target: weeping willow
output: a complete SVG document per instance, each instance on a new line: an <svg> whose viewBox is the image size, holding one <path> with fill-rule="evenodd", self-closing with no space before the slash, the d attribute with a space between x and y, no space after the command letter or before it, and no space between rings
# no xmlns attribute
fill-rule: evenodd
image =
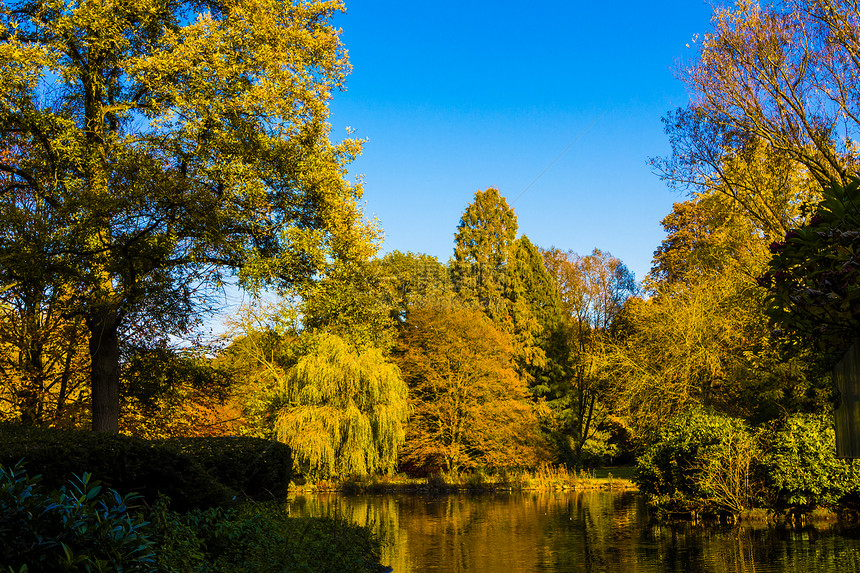
<svg viewBox="0 0 860 573"><path fill-rule="evenodd" d="M329 335L322 338L314 351L301 359L289 372L282 387L284 404L277 417L278 438L292 447L296 464L308 475L315 478L341 477L391 472L395 467L398 450L405 440L405 422L408 409L407 388L396 365L387 362L380 350L372 349L356 352L338 336Z"/></svg>

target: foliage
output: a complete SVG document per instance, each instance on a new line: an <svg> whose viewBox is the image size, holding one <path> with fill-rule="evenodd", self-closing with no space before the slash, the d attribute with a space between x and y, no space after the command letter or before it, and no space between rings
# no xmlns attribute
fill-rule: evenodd
<svg viewBox="0 0 860 573"><path fill-rule="evenodd" d="M252 303L243 305L228 323L230 329L226 335L229 344L216 356L215 361L228 372L236 383L231 388L227 402L235 411L237 434L268 438L275 436L275 421L271 406L286 380L287 373L309 349L309 337L299 337L300 326L296 306L286 301L267 302L256 298Z"/></svg>
<svg viewBox="0 0 860 573"><path fill-rule="evenodd" d="M373 347L385 350L391 349L396 335L390 307L383 298L381 279L369 261L332 264L325 274L311 286L302 289L298 313L302 318L302 329L309 332L334 334L357 347Z"/></svg>
<svg viewBox="0 0 860 573"><path fill-rule="evenodd" d="M663 118L672 149L672 156L668 158L655 158L651 160L652 167L671 188L689 193L695 201L689 207L701 204L703 197L708 204L708 210L680 208L672 217L689 229L687 236L694 240L706 239L708 235L720 229L720 220L744 219L754 232L747 240L759 235L766 241L773 241L804 220L803 204L817 199L820 186L804 164L792 158L789 152L748 133L720 122L720 116L715 116L697 107L680 109ZM718 256L727 244L722 241L712 246L723 247L712 253ZM705 236L695 232L697 228L706 232ZM660 260L659 251L655 255L655 262ZM681 237L682 244L687 238Z"/></svg>
<svg viewBox="0 0 860 573"><path fill-rule="evenodd" d="M149 515L157 548L156 558L159 571L182 573L189 571L237 573L303 573L308 571L338 573L377 573L381 570L379 542L372 535L369 529L352 524L341 518L289 518L281 504L257 504L236 509L213 508L178 514L169 510L162 500Z"/></svg>
<svg viewBox="0 0 860 573"><path fill-rule="evenodd" d="M4 423L0 428L0 464L12 465L24 458L29 471L41 473L43 482L48 487L59 488L70 475L88 472L107 486L123 494L139 492L148 503L153 503L160 492L171 497L176 507L183 510L194 507L205 507L230 503L237 493L217 481L191 456L182 453L167 444L147 441L126 436L77 431L45 430Z"/></svg>
<svg viewBox="0 0 860 573"><path fill-rule="evenodd" d="M838 508L842 499L860 490L860 472L853 460L837 460L831 414L793 414L755 429L742 420L695 409L671 419L660 432L658 439L637 462L636 482L652 504L670 509L720 509L738 512L755 507L779 510L797 509L809 511L817 507Z"/></svg>
<svg viewBox="0 0 860 573"><path fill-rule="evenodd" d="M318 340L315 348L297 362L284 379L277 409L277 436L291 447L297 464L307 475L318 478L393 471L396 463L398 451L404 440L407 411L407 388L396 366L386 361L380 349L370 348L357 351L336 335L323 335Z"/></svg>
<svg viewBox="0 0 860 573"><path fill-rule="evenodd" d="M622 262L608 253L595 249L591 255L583 257L571 251L566 252L554 248L543 251L544 262L559 291L562 311L563 347L568 353L559 360L564 372L546 394L561 424L562 444L568 439L572 445L572 462L580 464L583 449L589 440L595 445L599 424L604 416L607 393L607 373L604 348L611 337L611 326L627 298L637 293L638 287L633 276Z"/></svg>
<svg viewBox="0 0 860 573"><path fill-rule="evenodd" d="M51 425L63 427L82 425L88 421L88 378L89 359L86 346L86 329L80 317L68 317L67 298L60 294L50 297L34 288L25 295L21 289L0 293L0 419L34 425Z"/></svg>
<svg viewBox="0 0 860 573"><path fill-rule="evenodd" d="M251 437L237 437L206 437L176 438L157 443L195 460L219 483L247 499L259 501L285 499L292 474L292 454L289 447L279 442Z"/></svg>
<svg viewBox="0 0 860 573"><path fill-rule="evenodd" d="M145 522L139 517L133 517L130 512L137 498L132 495L123 496L110 489L105 490L87 473L75 477L57 490L46 493L38 478L29 477L21 466L7 467L0 465L0 566L15 571L130 571L148 572L155 571L154 544Z"/></svg>
<svg viewBox="0 0 860 573"><path fill-rule="evenodd" d="M737 512L753 507L760 492L751 471L754 462L760 455L760 448L752 431L742 420L709 413L700 409L692 409L685 413L670 419L660 431L656 442L637 461L635 481L651 504L672 509L723 509Z"/></svg>
<svg viewBox="0 0 860 573"><path fill-rule="evenodd" d="M180 513L170 510L167 498L161 497L145 512L133 513L136 495L121 496L113 490L105 490L87 474L73 479L59 489L48 493L37 478L28 477L20 466L12 468L0 467L0 566L16 571L66 571L227 572L379 572L379 544L367 528L359 527L337 518L311 519L288 518L281 503L248 505L235 510L217 507Z"/></svg>
<svg viewBox="0 0 860 573"><path fill-rule="evenodd" d="M717 9L712 21L714 31L703 38L698 59L682 75L692 94L694 109L710 123L736 133L740 140L761 140L771 149L805 168L818 181L825 182L833 178L847 184L847 175L855 169L860 85L856 47L860 38L860 7L851 0L793 0L761 6L756 2L743 0L735 6ZM710 146L719 156L718 146Z"/></svg>
<svg viewBox="0 0 860 573"><path fill-rule="evenodd" d="M660 221L667 235L655 252L651 269L645 281L651 291L656 295L661 285L698 281L715 273L739 271L753 275L762 264L765 257L765 242L747 215L729 198L715 190L710 192L698 194L692 199L681 203L674 203L672 212Z"/></svg>
<svg viewBox="0 0 860 573"><path fill-rule="evenodd" d="M556 338L562 326L563 314L561 299L558 286L546 268L541 251L524 235L515 241L507 263L508 280L505 292L509 310L505 327L515 336L516 362L518 371L532 388L536 395L544 395L544 388L554 385L554 381L562 374L565 346L558 344Z"/></svg>
<svg viewBox="0 0 860 573"><path fill-rule="evenodd" d="M840 358L853 339L860 335L860 257L858 250L860 235L860 177L855 176L844 186L834 180L824 190L822 199L808 225L788 232L784 241L771 244L770 249L773 255L766 272L759 280L759 284L768 288L765 310L772 321L796 347L804 348L811 344L821 353L822 362L829 366Z"/></svg>
<svg viewBox="0 0 860 573"><path fill-rule="evenodd" d="M387 254L381 259L376 259L371 262L373 272L379 277L382 301L388 307L393 318L400 324L408 321L410 312L413 308L441 303L452 298L454 289L449 270L433 256L408 252L393 251Z"/></svg>
<svg viewBox="0 0 860 573"><path fill-rule="evenodd" d="M225 419L224 405L234 381L227 367L192 349L178 350L162 345L154 348L135 349L122 364L121 389L123 396L121 407L120 428L125 432L147 439L158 439L172 437L229 434L233 433L233 425Z"/></svg>
<svg viewBox="0 0 860 573"><path fill-rule="evenodd" d="M538 430L538 408L529 400L527 386L513 368L513 347L510 335L500 330L479 310L453 305L414 309L407 324L403 327L395 356L409 386L412 411L402 458L405 465L419 471L445 470L453 473L478 466L495 467L533 467L546 455Z"/></svg>
<svg viewBox="0 0 860 573"><path fill-rule="evenodd" d="M860 467L855 461L836 458L835 437L832 412L822 415L812 415L796 414L770 424L765 428L763 442L766 446L761 462L761 471L768 494L768 502L773 506L782 508L789 507L812 508L820 506L834 508L838 507L841 499L846 495L860 491Z"/></svg>
<svg viewBox="0 0 860 573"><path fill-rule="evenodd" d="M123 337L131 333L143 339L190 330L209 296L223 285L225 270L253 289L271 283L287 286L308 281L333 259L362 260L372 249L366 238L374 232L362 217L358 201L362 190L344 181L345 164L359 152L360 143L349 138L337 145L330 144L327 103L333 90L342 86L349 65L330 17L343 7L339 2L215 1L202 10L198 2L155 0L143 3L125 0L110 4L16 0L0 9L0 147L11 150L0 159L5 204L0 219L0 285L7 290L35 286L50 296L62 290L70 295L70 314L81 315L88 329L94 429L116 432L119 412L118 377Z"/></svg>
<svg viewBox="0 0 860 573"><path fill-rule="evenodd" d="M508 313L504 299L504 293L507 283L506 266L517 235L518 224L513 210L495 187L475 193L474 201L466 207L455 235L453 273L457 292L464 301L477 303L495 321L502 322Z"/></svg>

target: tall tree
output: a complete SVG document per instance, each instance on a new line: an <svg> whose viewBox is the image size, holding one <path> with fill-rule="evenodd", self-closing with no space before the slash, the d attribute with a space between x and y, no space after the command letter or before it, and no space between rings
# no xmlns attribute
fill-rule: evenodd
<svg viewBox="0 0 860 573"><path fill-rule="evenodd" d="M505 294L509 310L509 327L516 340L516 358L518 370L523 374L536 396L546 395L549 387L554 385L561 374L566 357L567 346L559 343L558 336L563 328L564 314L558 285L545 266L541 251L524 235L515 241L507 266L508 279Z"/></svg>
<svg viewBox="0 0 860 573"><path fill-rule="evenodd" d="M475 300L494 320L498 321L508 313L503 299L507 281L506 265L517 236L518 223L514 212L496 188L475 192L474 201L468 205L463 214L455 234L454 269L455 288L465 300Z"/></svg>
<svg viewBox="0 0 860 573"><path fill-rule="evenodd" d="M45 0L15 0L0 7L0 147L15 151L0 158L0 171L11 175L0 191L15 206L0 213L0 276L3 286L34 283L70 289L74 309L88 327L94 430L117 432L120 346L129 324L136 322L151 332L170 333L189 327L209 287L219 287L225 269L236 272L243 285L257 286L272 280L286 286L312 277L329 257L364 258L371 252L362 237L369 230L356 203L361 191L344 180L344 164L360 150L357 141L330 144L327 103L332 90L342 86L349 65L330 17L343 5L319 0L293 3L270 0L218 0L204 4L183 0L52 2ZM39 229L37 215L51 226Z"/></svg>
<svg viewBox="0 0 860 573"><path fill-rule="evenodd" d="M853 0L791 0L761 7L757 2L743 0L734 7L717 9L712 21L714 32L704 37L699 58L682 74L693 95L693 106L713 125L721 125L745 138L764 141L771 148L803 166L822 184L834 177L844 183L857 166L856 142L860 129L860 65L856 55L860 42L860 6Z"/></svg>
<svg viewBox="0 0 860 573"><path fill-rule="evenodd" d="M546 267L555 280L560 292L564 314L568 348L570 353L565 364L566 375L550 395L556 411L561 420L564 433L571 437L574 455L579 459L586 444L596 433L598 420L604 415L608 373L604 366L604 346L614 319L620 312L627 298L637 293L638 287L632 274L620 260L597 249L588 256L580 256L573 252L553 248L543 252Z"/></svg>

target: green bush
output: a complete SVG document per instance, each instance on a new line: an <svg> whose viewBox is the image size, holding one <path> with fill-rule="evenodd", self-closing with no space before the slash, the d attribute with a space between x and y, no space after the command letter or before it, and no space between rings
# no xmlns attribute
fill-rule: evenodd
<svg viewBox="0 0 860 573"><path fill-rule="evenodd" d="M220 483L252 500L260 501L285 498L291 477L292 467L291 449L283 443L251 437L202 437L198 438L178 438L167 440L163 443L173 449L192 458L202 466Z"/></svg>
<svg viewBox="0 0 860 573"><path fill-rule="evenodd" d="M153 545L146 531L146 523L139 518L129 516L129 504L137 499L133 496L123 496L112 490L105 490L87 474L74 478L65 485L49 493L45 491L37 478L28 476L20 466L9 468L0 466L0 565L4 570L37 572L46 571L108 571L147 572L155 570Z"/></svg>
<svg viewBox="0 0 860 573"><path fill-rule="evenodd" d="M860 490L860 466L852 460L844 460L836 457L835 434L832 414L820 415L796 414L772 423L765 428L763 438L767 446L760 465L765 486L770 493L768 501L771 506L780 509L799 507L838 507L843 497Z"/></svg>
<svg viewBox="0 0 860 573"><path fill-rule="evenodd" d="M191 457L163 443L150 442L133 437L73 430L42 429L12 424L2 424L0 428L0 464L13 465L22 460L30 473L42 475L44 486L57 489L72 475L92 474L105 485L123 494L138 492L148 504L153 504L160 493L169 496L178 510L229 504L239 494L215 480L205 468Z"/></svg>
<svg viewBox="0 0 860 573"><path fill-rule="evenodd" d="M701 409L694 409L669 421L659 434L658 440L638 460L634 479L652 505L674 510L721 509L735 511L746 509L756 503L757 486L754 461L761 455L756 438L749 426L742 420L709 413Z"/></svg>
<svg viewBox="0 0 860 573"><path fill-rule="evenodd" d="M836 458L835 437L831 415L794 414L757 430L742 421L696 409L669 421L657 440L638 461L635 479L652 506L671 510L712 509L738 512L755 507L784 511L791 509L811 510L817 507L836 509L848 499L857 498L860 491L860 463Z"/></svg>

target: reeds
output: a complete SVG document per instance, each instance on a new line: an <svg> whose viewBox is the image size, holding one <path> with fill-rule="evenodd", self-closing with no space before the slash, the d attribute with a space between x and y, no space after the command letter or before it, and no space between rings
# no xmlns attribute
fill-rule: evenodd
<svg viewBox="0 0 860 573"><path fill-rule="evenodd" d="M604 477L596 477L594 470L577 470L549 464L544 464L532 471L503 469L493 471L479 468L468 472L446 473L434 473L424 478L414 478L402 474L358 477L354 476L340 481L324 480L290 488L292 492L341 492L346 494L412 492L417 493L445 493L468 492L475 493L495 491L556 491L602 489L631 489L635 487L631 480L615 478L610 472Z"/></svg>

